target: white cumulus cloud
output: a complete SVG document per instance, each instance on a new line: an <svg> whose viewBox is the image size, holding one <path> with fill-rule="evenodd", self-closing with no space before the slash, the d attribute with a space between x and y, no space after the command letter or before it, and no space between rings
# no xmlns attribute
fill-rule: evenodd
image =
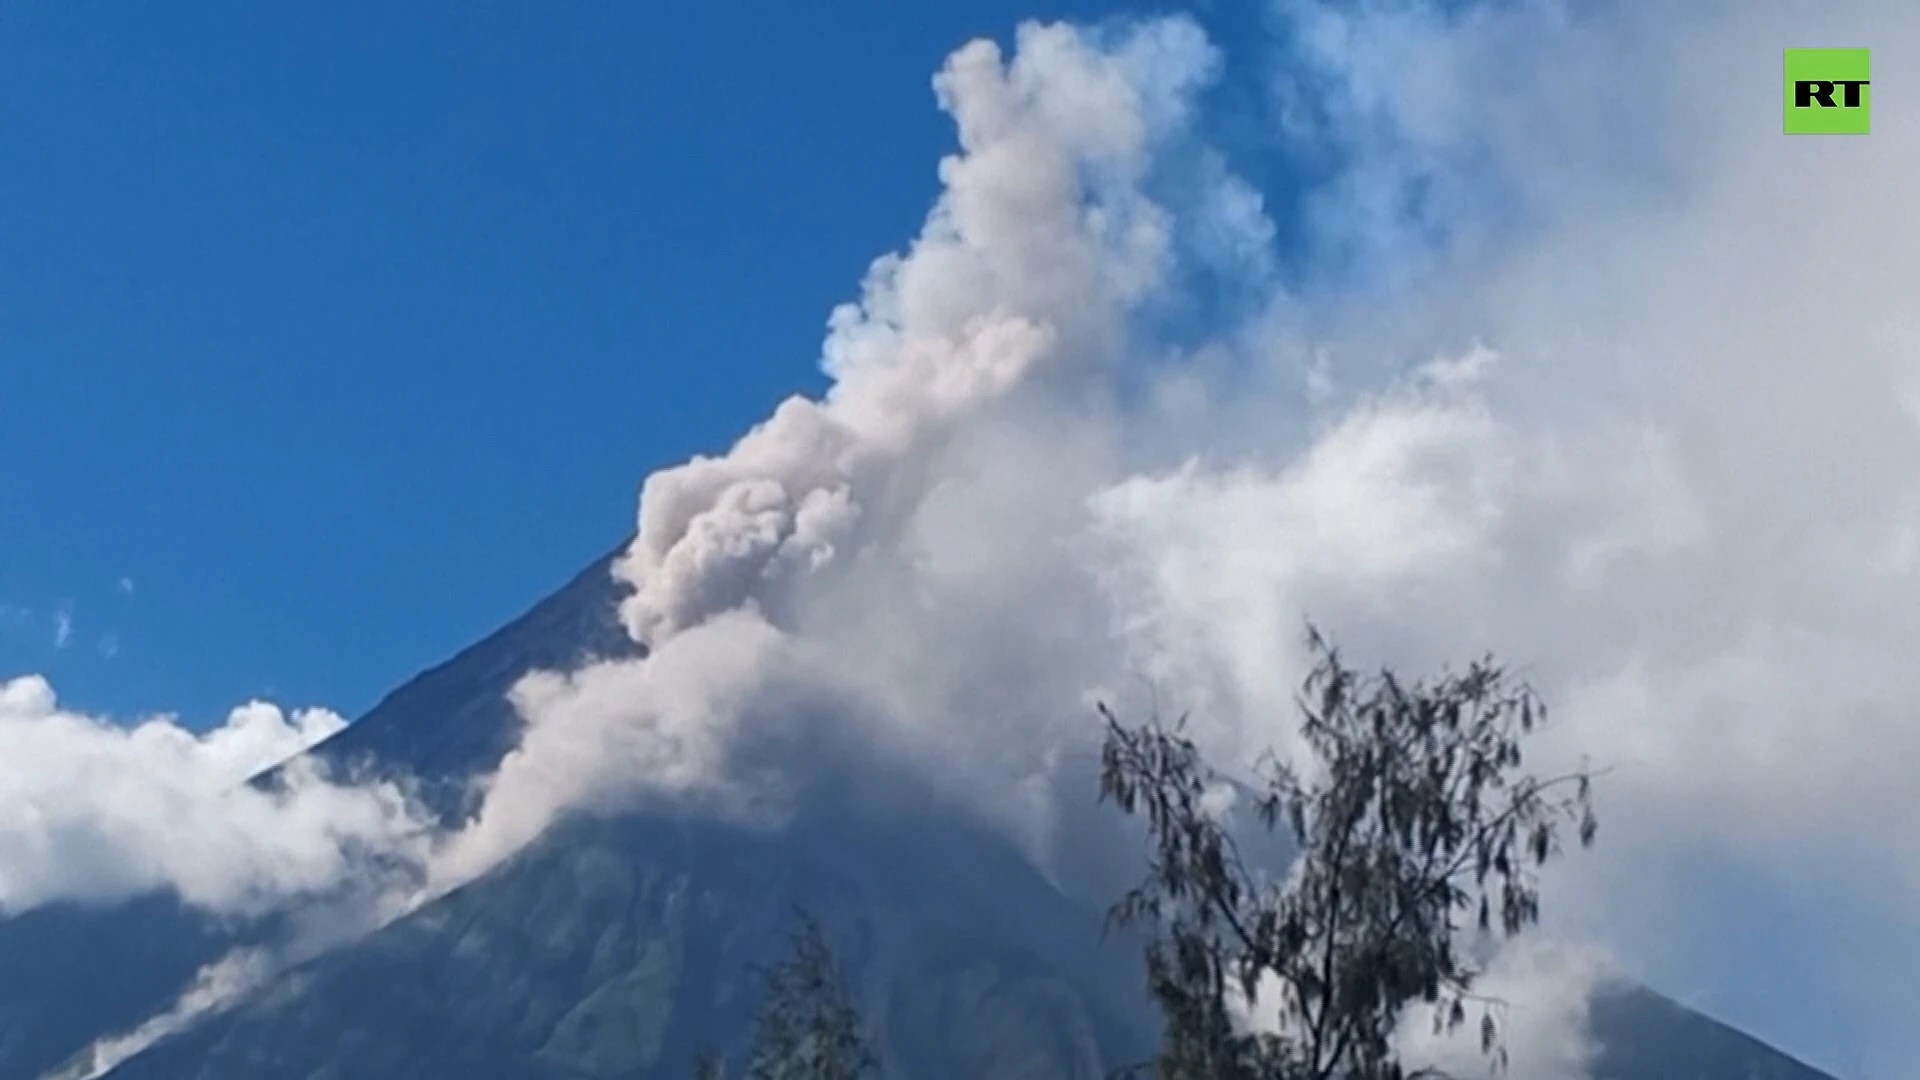
<svg viewBox="0 0 1920 1080"><path fill-rule="evenodd" d="M306 764L289 771L283 790L267 791L247 785L247 778L311 745L345 725L338 715L318 709L290 713L258 701L233 710L222 725L195 732L164 716L126 725L63 709L46 679L27 675L0 684L0 817L9 824L0 834L0 912L15 913L58 899L111 900L162 889L174 890L189 904L220 912L256 913L296 897L332 890L361 870L364 853L404 851L418 840L422 828L403 792L389 785L354 787L335 784Z"/></svg>

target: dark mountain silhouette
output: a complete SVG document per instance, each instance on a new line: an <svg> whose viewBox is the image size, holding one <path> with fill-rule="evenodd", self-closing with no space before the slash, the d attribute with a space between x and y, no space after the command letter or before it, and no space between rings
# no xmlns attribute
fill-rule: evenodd
<svg viewBox="0 0 1920 1080"><path fill-rule="evenodd" d="M1089 1078L1144 1054L1155 1028L1141 996L1137 950L1125 940L1104 940L1096 896L1057 889L999 834L883 775L861 778L862 797L822 800L776 833L652 813L568 821L491 874L364 939L289 971L240 1004L138 1054L110 1074L122 1080L216 1078L407 1080L425 1076L544 1080L685 1077L695 1051L709 1045L737 1049L754 1005L754 967L774 960L798 907L820 916L872 1027L890 1077ZM270 926L214 923L160 897L110 909L55 906L0 925L0 1079L39 1076L88 1044L164 1009L200 965ZM505 692L528 669L571 667L588 657L631 653L617 620L607 557L505 627L398 689L316 753L348 772L406 772L425 780L432 803L451 818L470 808L467 779L492 769L519 734ZM1594 1003L1594 1033L1605 1049L1595 1080L1832 1080L1644 988L1612 989Z"/></svg>
<svg viewBox="0 0 1920 1080"><path fill-rule="evenodd" d="M637 655L638 648L619 623L612 562L624 546L603 556L512 622L392 691L360 719L312 751L341 773L404 774L424 782L426 798L445 816L455 820L471 808L470 779L491 771L520 738L520 720L506 699L509 689L529 670L570 670L588 659Z"/></svg>

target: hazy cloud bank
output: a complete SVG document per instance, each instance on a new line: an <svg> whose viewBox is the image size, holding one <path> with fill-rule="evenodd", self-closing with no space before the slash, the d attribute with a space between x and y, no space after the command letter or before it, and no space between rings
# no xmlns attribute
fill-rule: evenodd
<svg viewBox="0 0 1920 1080"><path fill-rule="evenodd" d="M246 785L249 776L304 749L345 725L340 716L318 708L292 713L256 701L234 710L223 724L203 732L190 731L169 717L152 717L130 726L62 709L48 681L32 675L0 684L0 821L0 912L15 914L55 899L112 900L161 889L173 889L189 904L221 912L259 913L300 897L332 891L360 867L355 854L418 851L424 828L402 793L391 786L347 786L333 783L306 764L291 770L285 790L269 793Z"/></svg>

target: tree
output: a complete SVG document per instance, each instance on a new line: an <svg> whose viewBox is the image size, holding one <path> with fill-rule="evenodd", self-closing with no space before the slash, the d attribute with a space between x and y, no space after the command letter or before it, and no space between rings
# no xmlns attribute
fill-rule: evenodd
<svg viewBox="0 0 1920 1080"><path fill-rule="evenodd" d="M1406 1007L1417 1002L1436 1006L1436 1027L1452 1031L1465 1022L1468 1003L1479 1004L1481 1048L1504 1062L1493 1004L1472 994L1476 972L1461 933L1475 930L1485 939L1517 934L1540 917L1536 870L1561 851L1561 827L1571 824L1584 848L1596 835L1587 770L1545 779L1521 772L1521 741L1547 719L1544 707L1530 689L1511 686L1489 657L1459 675L1409 685L1387 672L1365 678L1344 666L1336 650L1310 628L1313 667L1299 699L1306 759L1291 766L1269 754L1256 771L1255 816L1269 834L1283 827L1298 851L1286 877L1269 881L1247 865L1214 800L1224 778L1207 764L1179 721L1126 727L1104 706L1101 799L1146 819L1151 846L1150 871L1109 911L1110 924L1151 930L1145 957L1149 989L1166 1022L1161 1050L1152 1062L1129 1071L1167 1080L1405 1080L1434 1073L1406 1071L1393 1050L1392 1035ZM1268 1021L1252 1031L1244 1018L1251 1001Z"/></svg>
<svg viewBox="0 0 1920 1080"><path fill-rule="evenodd" d="M762 973L766 998L758 1015L748 1069L748 1080L858 1080L877 1067L862 1025L818 922L802 912L799 927L791 939L789 956L777 966ZM694 1080L724 1080L725 1070L718 1056L708 1053L695 1062Z"/></svg>

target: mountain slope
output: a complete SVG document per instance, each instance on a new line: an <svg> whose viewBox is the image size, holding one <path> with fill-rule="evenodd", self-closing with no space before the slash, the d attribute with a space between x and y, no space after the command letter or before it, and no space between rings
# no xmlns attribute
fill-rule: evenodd
<svg viewBox="0 0 1920 1080"><path fill-rule="evenodd" d="M0 920L0 1080L26 1080L40 1075L103 1036L124 1030L167 1007L203 965L215 960L255 928L210 919L185 909L169 896L154 896L119 905L61 904ZM424 778L423 795L449 817L464 809L468 778L491 768L517 737L517 720L505 698L506 690L528 669L568 667L587 654L623 656L635 648L615 619L609 553L500 630L402 685L316 753L346 771L405 772Z"/></svg>
<svg viewBox="0 0 1920 1080"><path fill-rule="evenodd" d="M1101 946L1097 905L1064 897L1004 842L957 812L890 791L894 812L875 816L822 807L777 836L654 815L568 822L497 871L379 933L292 971L253 999L131 1059L113 1073L118 1078L279 1077L411 1080L423 1074L494 1078L684 1077L692 1052L708 1043L736 1047L753 1004L753 966L773 959L796 904L823 916L895 1077L1088 1077L1138 1054L1153 1024L1140 1003L1137 953L1114 941ZM443 811L460 812L465 780L492 767L518 734L504 694L521 673L632 649L614 618L615 589L604 558L500 631L402 687L317 753L351 770L412 771L431 779ZM1648 991L1630 990L1595 1002L1594 1030L1605 1049L1596 1080L1832 1080Z"/></svg>
<svg viewBox="0 0 1920 1080"><path fill-rule="evenodd" d="M775 836L661 820L575 821L502 871L355 947L324 958L238 1010L139 1057L113 1074L122 1078L308 1077L682 1077L702 1046L737 1048L755 1003L753 969L777 959L797 904L822 915L894 1076L1097 1078L1112 1064L1102 1047L1123 1046L1149 1025L1132 994L1130 957L1099 945L1098 927L1017 866L1018 855L957 822L925 817L879 829L855 822L815 822ZM936 830L944 858L926 858L928 830Z"/></svg>
<svg viewBox="0 0 1920 1080"><path fill-rule="evenodd" d="M513 621L386 695L363 717L316 748L315 754L343 773L404 773L424 782L426 798L447 816L458 817L468 806L468 780L492 770L519 738L520 721L506 698L509 690L529 670L569 670L589 658L633 656L638 649L618 622L612 562L625 545L601 557Z"/></svg>
<svg viewBox="0 0 1920 1080"><path fill-rule="evenodd" d="M1590 1026L1605 1050L1593 1080L1695 1080L1706 1076L1731 1080L1819 1080L1826 1075L1777 1052L1752 1037L1702 1015L1644 987L1625 987L1600 992L1591 1003Z"/></svg>
<svg viewBox="0 0 1920 1080"><path fill-rule="evenodd" d="M0 1078L37 1077L101 1035L134 1026L165 1006L203 965L225 952L232 930L184 908L170 895L153 895L124 905L102 906L67 903L49 905L0 922Z"/></svg>

